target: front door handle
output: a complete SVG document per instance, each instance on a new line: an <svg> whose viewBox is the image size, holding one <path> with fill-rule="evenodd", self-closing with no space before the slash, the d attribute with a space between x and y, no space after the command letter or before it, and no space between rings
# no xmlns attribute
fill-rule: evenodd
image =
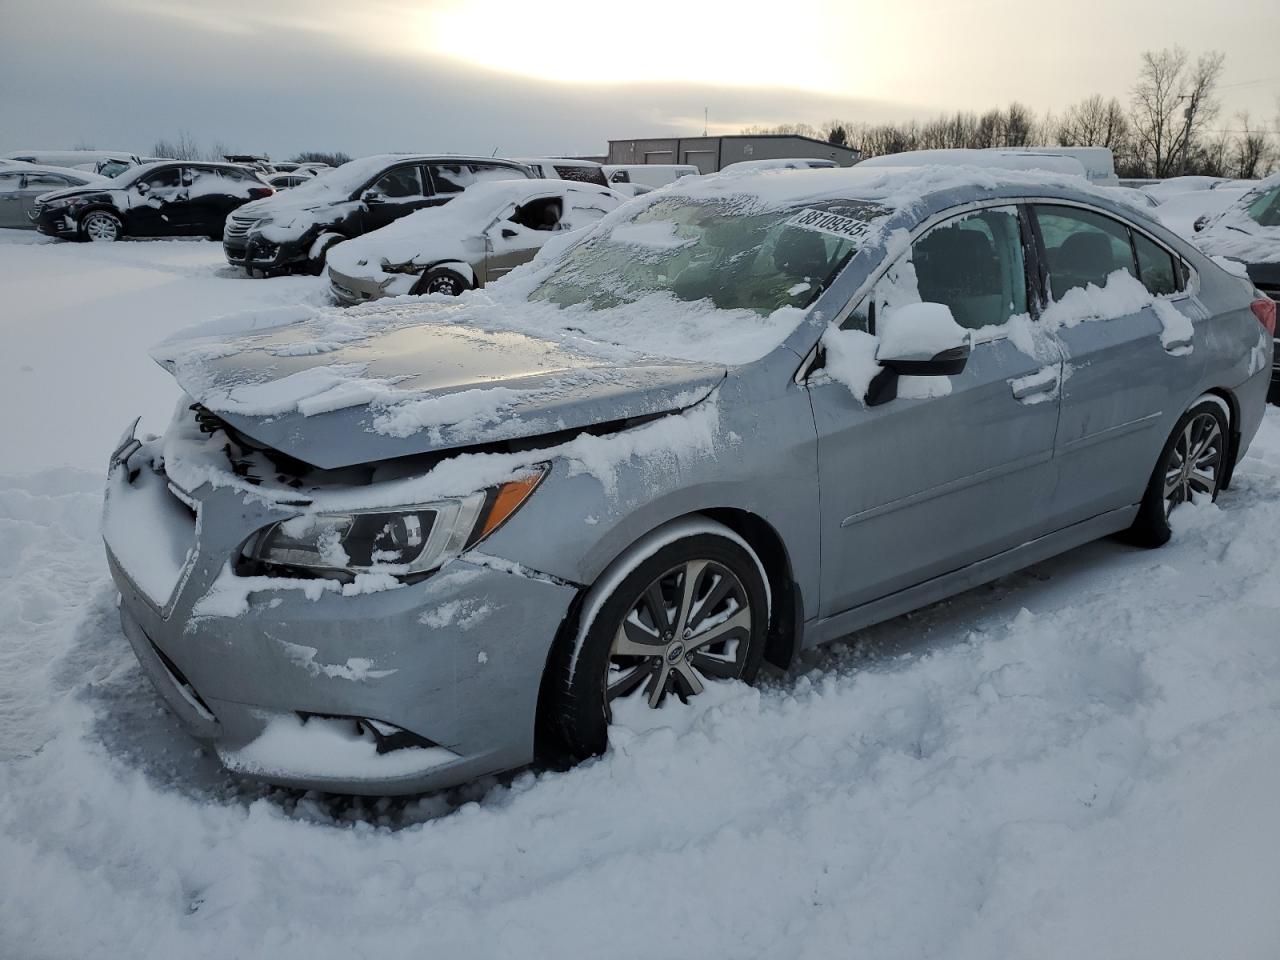
<svg viewBox="0 0 1280 960"><path fill-rule="evenodd" d="M1011 387L1013 396L1019 402L1034 403L1056 398L1060 384L1060 377L1057 365L1042 368L1034 373L1007 381Z"/></svg>

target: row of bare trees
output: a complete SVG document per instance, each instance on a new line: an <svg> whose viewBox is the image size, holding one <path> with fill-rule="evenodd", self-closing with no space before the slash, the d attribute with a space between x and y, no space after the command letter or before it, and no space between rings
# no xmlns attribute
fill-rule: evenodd
<svg viewBox="0 0 1280 960"><path fill-rule="evenodd" d="M1216 128L1222 109L1217 93L1224 62L1223 54L1211 51L1193 59L1184 48L1175 47L1142 54L1138 77L1127 104L1117 98L1094 94L1070 106L1061 115L1039 114L1020 102L981 113L960 111L924 121L878 124L833 120L821 126L804 123L745 128L742 133L794 133L854 147L868 157L920 149L1014 147L1044 145L1109 147L1115 156L1117 171L1122 177L1166 177L1188 174L1250 178L1264 176L1280 164L1280 101L1273 129L1244 113L1235 114L1231 129Z"/></svg>

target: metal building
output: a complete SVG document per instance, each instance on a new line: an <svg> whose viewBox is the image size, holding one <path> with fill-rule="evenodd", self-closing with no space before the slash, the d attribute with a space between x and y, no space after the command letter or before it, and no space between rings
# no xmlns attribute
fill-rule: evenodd
<svg viewBox="0 0 1280 960"><path fill-rule="evenodd" d="M861 159L860 151L804 136L785 134L744 135L610 140L607 164L692 164L704 174L717 172L731 163L748 160L803 158L832 160L841 166L850 166Z"/></svg>

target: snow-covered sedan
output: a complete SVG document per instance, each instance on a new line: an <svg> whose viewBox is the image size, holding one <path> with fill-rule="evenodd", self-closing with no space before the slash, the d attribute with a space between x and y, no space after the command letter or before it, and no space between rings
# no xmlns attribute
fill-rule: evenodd
<svg viewBox="0 0 1280 960"><path fill-rule="evenodd" d="M765 659L785 668L799 652L1114 532L1151 547L1169 539L1171 514L1226 487L1263 419L1276 305L1146 215L1079 180L967 168L854 169L693 178L620 206L585 235L500 283L458 299L394 300L235 334L224 321L161 346L155 354L186 391L163 438L124 434L110 461L103 528L124 633L173 711L233 770L277 783L363 794L420 792L549 757L575 759L606 750L611 716L695 697L718 682L752 680Z"/></svg>
<svg viewBox="0 0 1280 960"><path fill-rule="evenodd" d="M1195 238L1196 245L1205 253L1237 262L1259 290L1275 301L1280 302L1280 173L1259 182L1224 211L1201 227ZM1280 404L1280 364L1273 368L1270 402Z"/></svg>
<svg viewBox="0 0 1280 960"><path fill-rule="evenodd" d="M249 168L224 163L162 161L133 167L105 182L55 191L38 197L31 216L40 232L63 239L89 241L115 241L130 237L201 236L220 240L224 221L233 210L253 201L271 196L276 191Z"/></svg>
<svg viewBox="0 0 1280 960"><path fill-rule="evenodd" d="M611 188L566 181L537 179L477 183L447 205L420 210L381 229L334 247L328 254L328 275L332 292L339 302L349 305L389 296L432 293L454 295L485 285L533 258L549 240L594 224L623 201Z"/></svg>
<svg viewBox="0 0 1280 960"><path fill-rule="evenodd" d="M35 229L34 219L37 200L46 193L75 187L102 186L108 183L108 178L93 173L56 166L44 166L16 161L0 167L0 228Z"/></svg>

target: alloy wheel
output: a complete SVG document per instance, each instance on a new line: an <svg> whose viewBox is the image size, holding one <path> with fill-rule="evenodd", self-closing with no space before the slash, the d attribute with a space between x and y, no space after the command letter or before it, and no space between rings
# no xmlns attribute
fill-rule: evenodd
<svg viewBox="0 0 1280 960"><path fill-rule="evenodd" d="M85 220L83 225L85 233L91 241L116 241L119 236L119 227L117 221L111 216L101 213L92 213Z"/></svg>
<svg viewBox="0 0 1280 960"><path fill-rule="evenodd" d="M1163 490L1167 517L1177 506L1191 500L1194 495L1213 497L1217 490L1219 476L1223 461L1223 435L1218 419L1212 413L1203 412L1189 420L1175 441L1166 471Z"/></svg>
<svg viewBox="0 0 1280 960"><path fill-rule="evenodd" d="M668 693L675 692L682 700L703 691L706 680L735 678L743 675L752 628L752 609L744 585L732 571L716 561L694 559L671 568L649 584L634 601L618 627L611 645L605 680L607 702L641 690L649 707L658 707Z"/></svg>
<svg viewBox="0 0 1280 960"><path fill-rule="evenodd" d="M455 296L459 294L458 284L452 277L442 276L431 279L427 286L427 293L434 293Z"/></svg>

